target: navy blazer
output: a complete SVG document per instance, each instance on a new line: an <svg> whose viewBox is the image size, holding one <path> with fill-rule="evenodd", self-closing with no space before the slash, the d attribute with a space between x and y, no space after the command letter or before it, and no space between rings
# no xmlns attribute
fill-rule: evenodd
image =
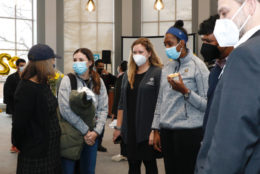
<svg viewBox="0 0 260 174"><path fill-rule="evenodd" d="M211 70L210 74L209 75L209 81L208 79L209 88L207 92L207 107L204 115L203 126L203 127L204 132L207 124L208 118L208 117L210 109L214 94L214 92L218 82L218 78L222 70L222 68L218 65L216 64Z"/></svg>
<svg viewBox="0 0 260 174"><path fill-rule="evenodd" d="M198 155L195 173L200 174L260 174L260 90L260 81L260 29L248 40L233 51L230 55L228 59L222 75L215 90L214 96L209 114L209 119L207 125L206 130L200 151Z"/></svg>

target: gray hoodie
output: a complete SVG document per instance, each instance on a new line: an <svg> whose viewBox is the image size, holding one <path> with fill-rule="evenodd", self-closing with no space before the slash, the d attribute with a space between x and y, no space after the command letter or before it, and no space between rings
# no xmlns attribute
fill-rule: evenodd
<svg viewBox="0 0 260 174"><path fill-rule="evenodd" d="M207 100L206 99L208 87L208 81L209 71L204 62L194 55L189 51L186 57L180 59L180 63L177 61L171 61L163 68L162 73L161 80L160 89L158 97L152 127L154 129L162 129L160 128L169 129L196 128L202 126L203 118L206 107ZM185 100L183 94L177 91L173 90L167 80L168 75L175 72L179 72L182 78L185 85L191 92L189 98Z"/></svg>

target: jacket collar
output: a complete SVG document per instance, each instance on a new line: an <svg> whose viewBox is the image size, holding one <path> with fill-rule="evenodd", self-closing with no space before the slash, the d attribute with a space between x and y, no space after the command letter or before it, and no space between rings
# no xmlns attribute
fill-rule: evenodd
<svg viewBox="0 0 260 174"><path fill-rule="evenodd" d="M189 49L187 49L187 55L185 57L181 58L177 59L179 60L175 60L172 62L181 62L179 63L184 64L188 63L191 59L193 55Z"/></svg>

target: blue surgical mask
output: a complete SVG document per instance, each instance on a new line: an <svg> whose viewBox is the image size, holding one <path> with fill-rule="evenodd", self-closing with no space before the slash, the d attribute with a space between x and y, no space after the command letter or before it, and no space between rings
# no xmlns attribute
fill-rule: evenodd
<svg viewBox="0 0 260 174"><path fill-rule="evenodd" d="M177 48L178 44L177 45L169 48L166 48L165 51L168 58L171 59L176 60L180 57L181 51L179 53L176 48Z"/></svg>
<svg viewBox="0 0 260 174"><path fill-rule="evenodd" d="M74 62L73 65L73 69L75 72L76 73L79 75L83 75L87 70L88 68L86 64L86 61L82 62Z"/></svg>

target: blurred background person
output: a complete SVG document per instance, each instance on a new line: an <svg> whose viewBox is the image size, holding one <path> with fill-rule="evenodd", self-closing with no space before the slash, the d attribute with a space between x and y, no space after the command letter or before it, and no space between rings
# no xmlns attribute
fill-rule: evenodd
<svg viewBox="0 0 260 174"><path fill-rule="evenodd" d="M203 126L203 130L205 131L206 126L208 118L210 108L214 94L215 89L217 85L219 76L223 68L226 63L227 56L230 54L233 49L233 47L220 47L213 33L215 25L217 19L219 19L219 15L217 14L203 21L200 25L198 33L201 37L201 39L203 43L201 49L201 53L203 56L205 62L212 65L209 66L211 67L208 81L209 87L207 94L207 106L204 117Z"/></svg>
<svg viewBox="0 0 260 174"><path fill-rule="evenodd" d="M104 63L102 59L99 59L95 61L95 68L98 73L104 82L104 83L106 87L107 93L109 96L109 92L112 87L114 87L116 80L116 76L115 76L108 72L107 71L104 67ZM105 148L102 144L102 142L105 130L104 128L101 134L98 138L99 142L98 143L98 151L103 152L107 152L107 148ZM112 118L111 117L108 112L108 117Z"/></svg>
<svg viewBox="0 0 260 174"><path fill-rule="evenodd" d="M17 87L17 86L21 79L21 75L25 67L26 63L27 62L23 59L19 58L16 62L16 66L17 70L16 72L8 76L4 85L4 89L3 87L4 93L4 102L6 105L6 113L12 115L13 115L14 111L14 97L15 91ZM13 153L18 152L17 148L13 145L12 145L10 149L10 152Z"/></svg>
<svg viewBox="0 0 260 174"><path fill-rule="evenodd" d="M203 135L202 126L204 113L206 108L206 104L207 100L206 95L208 88L208 78L209 72L204 62L193 54L186 46L188 39L187 31L183 27L184 23L179 19L173 26L169 28L165 35L164 43L166 48L166 54L171 61L163 68L162 72L159 96L158 97L152 128L155 129L154 134L154 148L159 151L162 151L163 155L166 174L171 174L175 173L180 174L193 174L197 155ZM177 77L173 78L168 75L176 72Z"/></svg>
<svg viewBox="0 0 260 174"><path fill-rule="evenodd" d="M118 74L115 86L115 91L113 104L112 111L112 121L117 118L118 105L121 93L121 86L124 73L127 71L127 61L122 61L120 65L119 65L117 69L118 73ZM125 144L122 140L120 143L120 154L112 156L112 160L115 161L127 160L126 155L126 149Z"/></svg>
<svg viewBox="0 0 260 174"><path fill-rule="evenodd" d="M122 82L120 101L118 106L117 125L114 132L113 138L114 142L122 133L122 138L126 145L128 163L129 165L129 174L141 174L141 164L144 163L147 174L157 174L158 170L156 160L157 154L153 147L153 140L154 134L151 126L153 119L155 107L159 90L162 64L159 57L158 57L150 40L146 38L138 38L132 45L127 74L124 74Z"/></svg>
<svg viewBox="0 0 260 174"><path fill-rule="evenodd" d="M107 71L104 67L104 64L102 59L99 59L95 61L95 68L98 73L103 80L105 84L107 91L108 92L110 88L114 86L116 81L116 76L115 76L108 72Z"/></svg>
<svg viewBox="0 0 260 174"><path fill-rule="evenodd" d="M53 77L55 73L51 59L56 57L53 51L49 46L42 44L37 44L30 49L28 55L29 62L22 74L20 82L15 93L14 103L15 107L14 111L12 132L13 138L13 144L21 151L18 155L17 168L17 174L31 174L40 173L57 174L61 173L60 148L60 136L61 134L56 111L58 104L56 98L51 91L48 82L48 77Z"/></svg>

